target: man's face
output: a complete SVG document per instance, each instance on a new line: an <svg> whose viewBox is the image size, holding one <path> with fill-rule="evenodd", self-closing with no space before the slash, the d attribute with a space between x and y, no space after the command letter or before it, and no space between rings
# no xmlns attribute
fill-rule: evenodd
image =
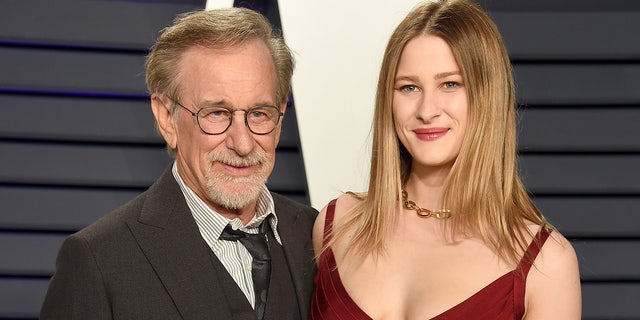
<svg viewBox="0 0 640 320"><path fill-rule="evenodd" d="M280 125L271 133L264 135L254 135L244 123L245 112L240 111L232 113L232 124L226 132L218 135L209 135L202 132L198 126L195 118L182 108L178 107L174 112L180 113L173 123L173 131L163 135L169 145L176 150L176 159L180 175L187 185L215 210L224 215L229 212L237 212L253 203L274 167L275 150L280 137ZM247 109L259 105L269 105L278 106L283 113L287 104L279 106L276 100L276 84L275 68L267 47L262 41L253 40L241 45L225 49L212 49L201 47L192 47L183 54L179 65L178 87L181 94L179 103L196 114L200 108L208 106L223 106L233 109ZM164 99L164 104L171 104L171 99Z"/></svg>

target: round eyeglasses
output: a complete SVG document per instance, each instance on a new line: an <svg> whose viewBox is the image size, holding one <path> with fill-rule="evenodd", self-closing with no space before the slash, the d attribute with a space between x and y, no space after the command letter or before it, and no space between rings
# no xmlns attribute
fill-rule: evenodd
<svg viewBox="0 0 640 320"><path fill-rule="evenodd" d="M258 135L265 135L273 132L279 123L280 119L284 114L276 106L257 106L247 109L234 109L223 106L210 106L204 107L195 112L192 111L173 99L172 100L179 106L183 108L193 116L202 132L211 135L218 135L226 132L232 124L233 118L232 116L234 112L241 111L245 113L244 120L245 124L252 133Z"/></svg>

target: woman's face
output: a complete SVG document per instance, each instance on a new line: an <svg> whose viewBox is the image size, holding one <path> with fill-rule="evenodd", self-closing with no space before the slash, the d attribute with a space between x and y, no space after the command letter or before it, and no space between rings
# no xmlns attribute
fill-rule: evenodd
<svg viewBox="0 0 640 320"><path fill-rule="evenodd" d="M443 39L432 35L420 35L407 43L401 55L395 79L393 99L393 114L397 135L404 146L413 157L412 169L439 168L452 165L460 151L467 124L468 102L461 72L449 46Z"/></svg>

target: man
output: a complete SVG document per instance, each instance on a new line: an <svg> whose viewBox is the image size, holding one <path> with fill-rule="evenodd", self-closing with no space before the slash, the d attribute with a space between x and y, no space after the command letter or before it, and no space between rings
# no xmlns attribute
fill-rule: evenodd
<svg viewBox="0 0 640 320"><path fill-rule="evenodd" d="M307 319L315 269L310 239L312 226L317 211L269 192L264 183L272 171L293 70L293 59L282 39L272 36L271 27L264 17L248 9L234 8L196 12L179 17L160 37L147 58L147 85L151 94L151 104L157 127L175 158L174 164L143 194L67 239L60 250L56 270L41 311L41 319ZM243 241L255 237L259 245ZM255 248L268 249L257 253Z"/></svg>

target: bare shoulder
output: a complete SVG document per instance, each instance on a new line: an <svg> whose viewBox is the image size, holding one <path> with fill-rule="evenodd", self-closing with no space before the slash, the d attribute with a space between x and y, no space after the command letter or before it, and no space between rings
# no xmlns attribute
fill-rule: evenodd
<svg viewBox="0 0 640 320"><path fill-rule="evenodd" d="M334 226L344 219L346 213L356 205L360 200L354 195L349 193L345 193L336 199L334 215ZM318 255L322 249L322 243L324 236L325 223L328 203L320 212L316 218L313 229L313 242L315 254Z"/></svg>
<svg viewBox="0 0 640 320"><path fill-rule="evenodd" d="M543 247L542 252L542 260L545 261L546 259L546 265L555 266L554 263L560 263L560 264L577 262L576 254L571 244L561 233L555 230L551 233L549 238ZM549 261L551 257L551 261Z"/></svg>
<svg viewBox="0 0 640 320"><path fill-rule="evenodd" d="M544 244L531 269L527 279L526 300L527 309L525 319L548 319L552 318L565 319L580 319L581 313L581 295L580 280L577 256L571 243L558 231L554 230Z"/></svg>

